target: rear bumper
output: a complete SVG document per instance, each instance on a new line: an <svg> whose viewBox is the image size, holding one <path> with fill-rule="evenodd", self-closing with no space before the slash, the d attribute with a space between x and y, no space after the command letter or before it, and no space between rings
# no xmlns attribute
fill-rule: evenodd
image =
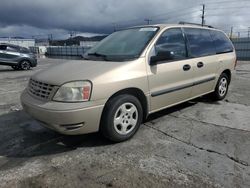
<svg viewBox="0 0 250 188"><path fill-rule="evenodd" d="M95 102L71 103L63 103L50 101L48 102L43 102L34 98L24 91L21 96L21 102L23 107L25 111L29 114L35 119L39 121L44 126L54 130L60 133L68 135L76 135L95 132L99 131L99 127L102 111L104 106L103 101Z"/></svg>
<svg viewBox="0 0 250 188"><path fill-rule="evenodd" d="M37 59L35 57L34 59L30 59L31 65L31 67L36 67L37 65Z"/></svg>

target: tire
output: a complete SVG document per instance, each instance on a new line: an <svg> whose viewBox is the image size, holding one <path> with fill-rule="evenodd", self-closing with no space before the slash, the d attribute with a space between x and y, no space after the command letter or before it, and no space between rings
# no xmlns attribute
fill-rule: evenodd
<svg viewBox="0 0 250 188"><path fill-rule="evenodd" d="M142 106L139 100L135 97L131 95L123 94L125 95L120 95L115 97L108 101L104 109L104 112L102 117L100 130L103 135L108 139L114 142L121 142L130 139L137 131L138 130L143 119L143 111Z"/></svg>
<svg viewBox="0 0 250 188"><path fill-rule="evenodd" d="M213 100L217 101L222 100L226 97L228 90L230 81L228 76L226 75L228 74L222 73L218 80L215 90L212 94L212 96Z"/></svg>
<svg viewBox="0 0 250 188"><path fill-rule="evenodd" d="M29 70L31 67L31 65L29 61L25 60L21 61L19 64L19 68L22 70Z"/></svg>

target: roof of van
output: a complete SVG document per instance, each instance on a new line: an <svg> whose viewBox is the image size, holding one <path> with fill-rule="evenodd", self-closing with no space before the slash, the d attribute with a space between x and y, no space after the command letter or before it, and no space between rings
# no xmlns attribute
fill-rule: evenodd
<svg viewBox="0 0 250 188"><path fill-rule="evenodd" d="M214 30L218 30L218 29L211 27L205 26L201 26L193 24L155 24L153 25L146 25L134 26L137 27L160 27L162 29L169 27L179 27L194 28L207 29Z"/></svg>

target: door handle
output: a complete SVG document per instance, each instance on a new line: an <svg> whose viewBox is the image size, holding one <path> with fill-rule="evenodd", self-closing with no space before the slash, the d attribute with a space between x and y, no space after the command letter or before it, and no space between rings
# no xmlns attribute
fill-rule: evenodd
<svg viewBox="0 0 250 188"><path fill-rule="evenodd" d="M183 66L183 70L186 71L187 71L191 69L191 66L188 64L187 64Z"/></svg>
<svg viewBox="0 0 250 188"><path fill-rule="evenodd" d="M204 66L204 63L202 62L198 62L197 65L198 68L200 68Z"/></svg>

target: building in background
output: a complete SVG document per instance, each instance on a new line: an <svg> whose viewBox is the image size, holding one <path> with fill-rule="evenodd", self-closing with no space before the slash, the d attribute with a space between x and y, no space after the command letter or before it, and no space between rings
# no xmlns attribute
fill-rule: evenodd
<svg viewBox="0 0 250 188"><path fill-rule="evenodd" d="M48 39L36 39L35 41L35 45L34 47L30 47L31 51L34 53L39 54L37 55L42 55L46 54L47 50L47 46L48 47L50 46L49 41Z"/></svg>
<svg viewBox="0 0 250 188"><path fill-rule="evenodd" d="M35 42L35 46L39 46L37 47L42 46L50 46L49 40L47 39L37 39Z"/></svg>
<svg viewBox="0 0 250 188"><path fill-rule="evenodd" d="M6 43L20 46L28 48L30 47L34 47L35 45L35 39L29 39L13 38L0 38L0 43Z"/></svg>
<svg viewBox="0 0 250 188"><path fill-rule="evenodd" d="M88 48L90 48L96 45L99 41L80 41L80 46Z"/></svg>
<svg viewBox="0 0 250 188"><path fill-rule="evenodd" d="M29 47L32 52L38 55L42 55L46 54L47 50L47 46L36 46L32 47Z"/></svg>
<svg viewBox="0 0 250 188"><path fill-rule="evenodd" d="M100 41L108 35L97 35L99 36L88 37L78 36L71 38L70 38L63 40L40 39L34 39L12 38L1 38L0 36L0 43L7 43L24 47L28 48L34 53L38 55L58 56L77 56L81 57L85 52L94 46Z"/></svg>
<svg viewBox="0 0 250 188"><path fill-rule="evenodd" d="M46 56L77 56L81 57L85 52L97 44L103 39L107 36L105 35L101 35L103 36L98 36L88 37L78 36L64 40L56 40L50 41L50 46L47 46Z"/></svg>

